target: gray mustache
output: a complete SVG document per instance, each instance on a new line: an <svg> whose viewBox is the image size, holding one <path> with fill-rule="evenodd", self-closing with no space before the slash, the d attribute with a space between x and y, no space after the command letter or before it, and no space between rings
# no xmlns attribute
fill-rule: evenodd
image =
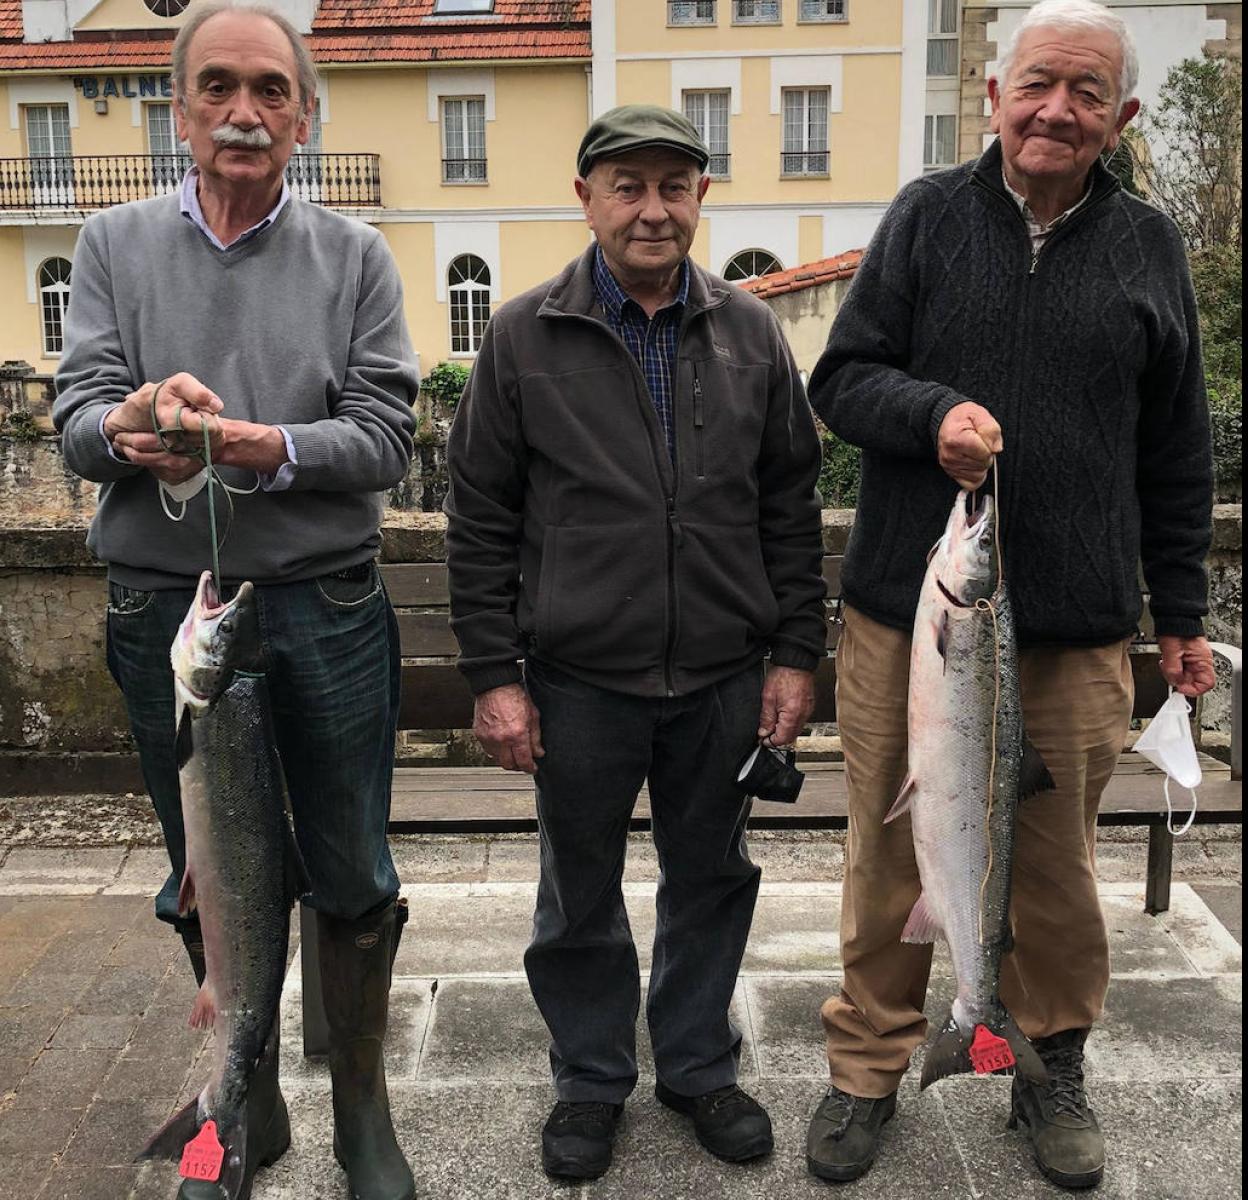
<svg viewBox="0 0 1248 1200"><path fill-rule="evenodd" d="M243 129L233 124L227 123L214 129L211 135L213 140L218 146L244 148L255 148L266 149L272 147L272 137L263 126L257 126L251 129Z"/></svg>

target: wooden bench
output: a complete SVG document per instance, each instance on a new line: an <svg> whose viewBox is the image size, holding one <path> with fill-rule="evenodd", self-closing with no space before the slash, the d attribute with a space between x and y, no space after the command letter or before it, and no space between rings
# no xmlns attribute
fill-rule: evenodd
<svg viewBox="0 0 1248 1200"><path fill-rule="evenodd" d="M382 575L398 616L404 665L400 726L401 730L451 730L472 727L473 696L454 665L457 646L448 624L449 592L445 563L383 564ZM492 767L415 767L396 770L389 830L401 834L536 832L533 780ZM1101 802L1098 824L1105 826L1147 826L1149 834L1145 908L1152 915L1169 909L1173 848L1162 790L1163 775L1139 755L1124 752ZM749 823L753 829L847 829L845 770L840 762L813 762L801 766L808 777L796 805L757 804ZM1217 652L1232 663L1232 762L1226 765L1202 754L1205 773L1196 823L1242 823L1240 650L1219 644ZM320 999L314 918L306 907L301 911L305 1055L326 1053L327 1035ZM1136 689L1134 715L1149 718L1167 698L1167 688L1158 668L1160 656L1147 619L1131 657ZM816 675L815 724L835 721L835 650L839 628L835 601L828 601L827 654ZM840 595L841 557L828 555L823 570L830 598ZM638 832L650 829L649 796L643 789L630 826Z"/></svg>

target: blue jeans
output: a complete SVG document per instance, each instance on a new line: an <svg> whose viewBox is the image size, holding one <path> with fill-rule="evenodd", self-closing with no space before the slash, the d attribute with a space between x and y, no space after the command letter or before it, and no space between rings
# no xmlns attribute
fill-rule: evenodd
<svg viewBox="0 0 1248 1200"><path fill-rule="evenodd" d="M386 840L399 701L400 657L397 624L374 565L361 580L326 578L256 588L263 649L277 742L289 793L295 834L313 885L308 901L317 910L346 920L357 917L397 897L399 884ZM185 842L175 750L174 699L170 647L195 594L191 589L140 591L110 581L107 626L107 665L123 693L149 794L162 827L173 872L156 898L156 916L181 928L187 924L177 913L177 894L185 866Z"/></svg>
<svg viewBox="0 0 1248 1200"><path fill-rule="evenodd" d="M763 673L757 666L689 695L667 699L636 697L593 687L543 662L530 660L526 667L526 688L539 711L545 754L536 776L541 864L533 937L524 959L531 990L552 1036L550 1055L557 1094L562 1101L622 1102L636 1084L635 1028L640 999L638 960L623 900L622 883L629 822L641 785L649 783L654 839L660 863L656 930L646 1016L659 1079L680 1095L698 1095L735 1082L742 1038L727 1016L752 920L761 871L748 858L744 829L752 804L735 787L736 768L756 741Z"/></svg>

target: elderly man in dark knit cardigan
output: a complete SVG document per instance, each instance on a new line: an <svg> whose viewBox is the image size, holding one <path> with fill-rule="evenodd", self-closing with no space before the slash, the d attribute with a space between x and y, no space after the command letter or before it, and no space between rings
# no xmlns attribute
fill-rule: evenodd
<svg viewBox="0 0 1248 1200"><path fill-rule="evenodd" d="M1141 612L1136 563L1143 562L1167 680L1189 696L1213 686L1212 658L1203 635L1212 496L1211 445L1194 295L1181 236L1167 216L1124 192L1100 161L1138 110L1136 53L1123 21L1093 0L1044 0L1029 12L989 86L998 141L976 162L918 180L900 192L875 237L811 383L812 404L835 434L863 449L860 503L844 566L845 629L838 653L838 709L849 783L850 829L842 917L843 989L822 1007L832 1081L809 1126L808 1166L821 1179L851 1180L869 1169L912 1051L922 1042L931 946L901 944L901 932L920 890L908 819L882 824L907 772L906 717L910 633L928 550L941 534L957 485L980 487L997 457L1004 550L1018 627L1023 701L1028 733L1056 779L1057 791L1020 809L1013 889L1014 950L1002 964L1001 997L1049 1068L1046 1088L1014 1080L1011 1123L1024 1128L1041 1171L1063 1187L1093 1186L1103 1175L1104 1143L1083 1087L1083 1043L1103 1007L1109 976L1108 945L1096 889L1094 854L1098 802L1124 744L1134 699L1128 647Z"/></svg>

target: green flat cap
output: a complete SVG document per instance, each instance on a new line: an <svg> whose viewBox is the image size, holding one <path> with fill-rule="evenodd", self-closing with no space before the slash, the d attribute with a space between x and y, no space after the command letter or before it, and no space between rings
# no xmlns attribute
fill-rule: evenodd
<svg viewBox="0 0 1248 1200"><path fill-rule="evenodd" d="M618 155L644 147L666 147L683 153L696 160L703 171L709 162L710 152L694 126L681 114L662 107L646 105L625 105L610 110L592 124L585 135L578 152L577 167L579 175L584 178L599 159Z"/></svg>

